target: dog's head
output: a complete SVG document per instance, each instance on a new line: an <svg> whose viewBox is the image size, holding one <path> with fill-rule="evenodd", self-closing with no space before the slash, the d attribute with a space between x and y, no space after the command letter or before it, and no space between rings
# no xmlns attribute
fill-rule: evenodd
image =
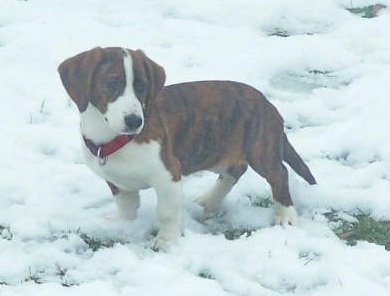
<svg viewBox="0 0 390 296"><path fill-rule="evenodd" d="M98 110L102 117L113 130L121 134L138 134L144 126L145 110L155 97L157 92L163 87L165 80L165 70L150 59L140 50L133 50L118 48L103 48L99 47L79 54L64 61L58 68L63 85L71 98L76 104L82 114L90 103Z"/></svg>

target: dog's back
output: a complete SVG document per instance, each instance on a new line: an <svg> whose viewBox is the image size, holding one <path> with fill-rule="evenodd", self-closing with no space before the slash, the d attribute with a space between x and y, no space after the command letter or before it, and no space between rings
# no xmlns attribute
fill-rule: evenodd
<svg viewBox="0 0 390 296"><path fill-rule="evenodd" d="M172 143L175 154L181 162L183 175L189 174L196 171L224 164L230 158L243 162L248 161L248 155L257 153L251 149L255 143L260 141L260 146L266 146L273 142L278 143L280 138L280 146L273 147L274 150L281 150L283 160L287 162L294 170L310 184L315 184L316 182L310 171L288 140L283 131L283 120L276 108L269 102L261 92L250 86L242 83L230 81L200 81L171 85L164 88L159 95L158 100L160 113L163 117L162 122L167 125L167 129L174 138Z"/></svg>
<svg viewBox="0 0 390 296"><path fill-rule="evenodd" d="M182 173L186 175L199 170L228 165L229 161L242 162L247 162L248 155L254 142L261 138L265 137L264 141L269 141L265 138L276 136L270 129L283 128L283 120L274 106L264 97L262 93L252 87L242 83L227 81L199 81L172 85L165 87L157 98L159 115L163 117L162 121L171 139L175 155L181 161Z"/></svg>

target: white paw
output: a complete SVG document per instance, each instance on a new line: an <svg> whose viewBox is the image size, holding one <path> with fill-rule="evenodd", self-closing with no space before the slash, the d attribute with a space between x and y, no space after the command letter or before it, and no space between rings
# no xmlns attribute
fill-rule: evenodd
<svg viewBox="0 0 390 296"><path fill-rule="evenodd" d="M293 205L289 206L285 206L277 202L275 203L274 224L277 225L281 225L285 226L290 225L297 226L299 223L298 215L294 206Z"/></svg>
<svg viewBox="0 0 390 296"><path fill-rule="evenodd" d="M162 250L166 250L180 235L180 229L174 230L173 229L169 231L162 231L160 230L156 237L154 241L154 249Z"/></svg>
<svg viewBox="0 0 390 296"><path fill-rule="evenodd" d="M206 195L205 196L198 198L195 201L198 205L204 208L204 213L208 214L209 213L216 211L221 205L222 204L222 200L215 198L212 197L214 196Z"/></svg>

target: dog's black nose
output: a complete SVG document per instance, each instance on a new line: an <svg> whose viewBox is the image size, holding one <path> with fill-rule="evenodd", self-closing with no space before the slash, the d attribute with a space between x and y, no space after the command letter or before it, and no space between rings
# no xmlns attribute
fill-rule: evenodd
<svg viewBox="0 0 390 296"><path fill-rule="evenodd" d="M143 121L141 117L140 117L136 115L133 114L125 116L124 121L125 119L125 124L130 128L128 129L135 130L141 126Z"/></svg>

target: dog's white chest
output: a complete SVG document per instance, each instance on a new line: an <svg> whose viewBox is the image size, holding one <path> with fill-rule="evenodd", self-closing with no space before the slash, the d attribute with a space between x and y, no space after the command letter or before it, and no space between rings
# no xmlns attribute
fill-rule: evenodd
<svg viewBox="0 0 390 296"><path fill-rule="evenodd" d="M166 170L161 160L160 153L160 146L157 142L151 141L150 143L144 144L138 144L134 142L129 143L113 154L107 157L106 164L102 165L97 157L93 155L85 145L83 145L84 158L88 167L94 171L97 175L114 184L121 189L133 191L148 188L152 186L154 180L158 175L158 173Z"/></svg>

